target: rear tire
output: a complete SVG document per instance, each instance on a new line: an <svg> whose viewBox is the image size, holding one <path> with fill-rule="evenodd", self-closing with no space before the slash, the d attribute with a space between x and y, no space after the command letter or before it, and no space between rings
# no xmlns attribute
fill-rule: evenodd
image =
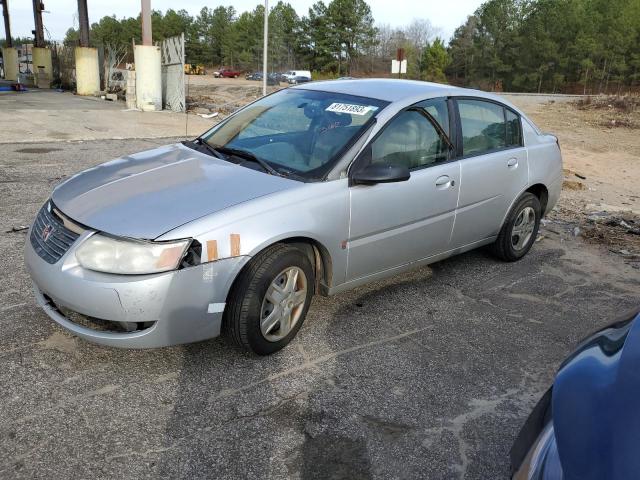
<svg viewBox="0 0 640 480"><path fill-rule="evenodd" d="M252 259L239 276L235 283L229 298L225 312L224 323L229 337L238 345L259 355L269 355L285 347L296 335L303 323L310 305L315 283L314 271L310 260L304 252L292 246L284 244L276 244L269 247Z"/></svg>
<svg viewBox="0 0 640 480"><path fill-rule="evenodd" d="M525 256L531 248L537 236L541 215L541 207L539 199L531 193L525 192L517 201L509 213L495 242L491 246L492 253L501 260L511 262L519 260Z"/></svg>

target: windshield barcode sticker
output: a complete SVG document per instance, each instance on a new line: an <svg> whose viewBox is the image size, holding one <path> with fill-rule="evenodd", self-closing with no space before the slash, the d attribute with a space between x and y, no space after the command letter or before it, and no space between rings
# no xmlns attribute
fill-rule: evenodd
<svg viewBox="0 0 640 480"><path fill-rule="evenodd" d="M375 109L375 107L361 105L349 104L337 103L333 103L324 110L337 113L346 113L354 115L365 115L370 111Z"/></svg>

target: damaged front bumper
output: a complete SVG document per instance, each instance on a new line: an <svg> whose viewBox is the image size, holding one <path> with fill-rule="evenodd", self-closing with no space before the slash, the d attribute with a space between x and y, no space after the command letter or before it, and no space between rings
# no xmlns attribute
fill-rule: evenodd
<svg viewBox="0 0 640 480"><path fill-rule="evenodd" d="M143 275L119 275L96 272L84 269L76 261L75 250L87 235L82 235L60 260L50 265L37 254L28 239L25 246L25 263L32 279L36 299L49 317L74 334L84 339L107 346L131 348L150 348L189 343L216 337L220 333L226 298L234 279L250 258L244 255L159 274Z"/></svg>

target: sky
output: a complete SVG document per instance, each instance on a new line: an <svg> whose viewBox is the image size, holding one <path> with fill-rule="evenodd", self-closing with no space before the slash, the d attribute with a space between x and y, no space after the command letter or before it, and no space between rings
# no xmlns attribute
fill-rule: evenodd
<svg viewBox="0 0 640 480"><path fill-rule="evenodd" d="M415 18L426 18L436 27L440 28L444 38L448 40L459 25L481 4L483 0L367 0L376 22L399 26L408 24ZM45 10L50 13L43 13L43 22L46 29L45 37L55 40L62 40L67 29L77 25L77 0L44 0ZM222 5L233 5L238 12L254 9L260 0L230 0L224 1L182 0L178 2L167 0L151 0L152 9L164 11L169 8L187 10L193 17L205 6L212 8ZM89 18L90 23L97 21L103 16L115 14L117 18L138 16L140 8L140 2L136 0L88 0ZM11 21L12 37L31 36L34 21L31 0L8 0ZM300 16L307 14L309 8L316 0L288 0ZM4 37L3 26L0 22L0 28ZM275 4L278 0L270 0L270 4Z"/></svg>

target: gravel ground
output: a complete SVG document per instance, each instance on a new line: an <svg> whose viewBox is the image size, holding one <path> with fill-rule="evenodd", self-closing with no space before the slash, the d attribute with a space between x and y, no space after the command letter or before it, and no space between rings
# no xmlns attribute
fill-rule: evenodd
<svg viewBox="0 0 640 480"><path fill-rule="evenodd" d="M60 177L116 156L152 147L169 140L107 140L95 142L37 144L36 152L23 144L4 144L0 156L0 265L3 277L0 287L0 478L306 478L443 478L492 479L509 477L508 452L515 435L537 399L548 386L556 368L581 337L638 303L640 272L600 247L586 244L564 231L547 232L526 258L515 264L500 263L479 250L392 279L329 298L317 297L296 340L282 352L267 358L256 358L219 339L186 346L144 351L115 350L86 343L59 329L35 304L22 260L25 232L4 232L29 223Z"/></svg>

